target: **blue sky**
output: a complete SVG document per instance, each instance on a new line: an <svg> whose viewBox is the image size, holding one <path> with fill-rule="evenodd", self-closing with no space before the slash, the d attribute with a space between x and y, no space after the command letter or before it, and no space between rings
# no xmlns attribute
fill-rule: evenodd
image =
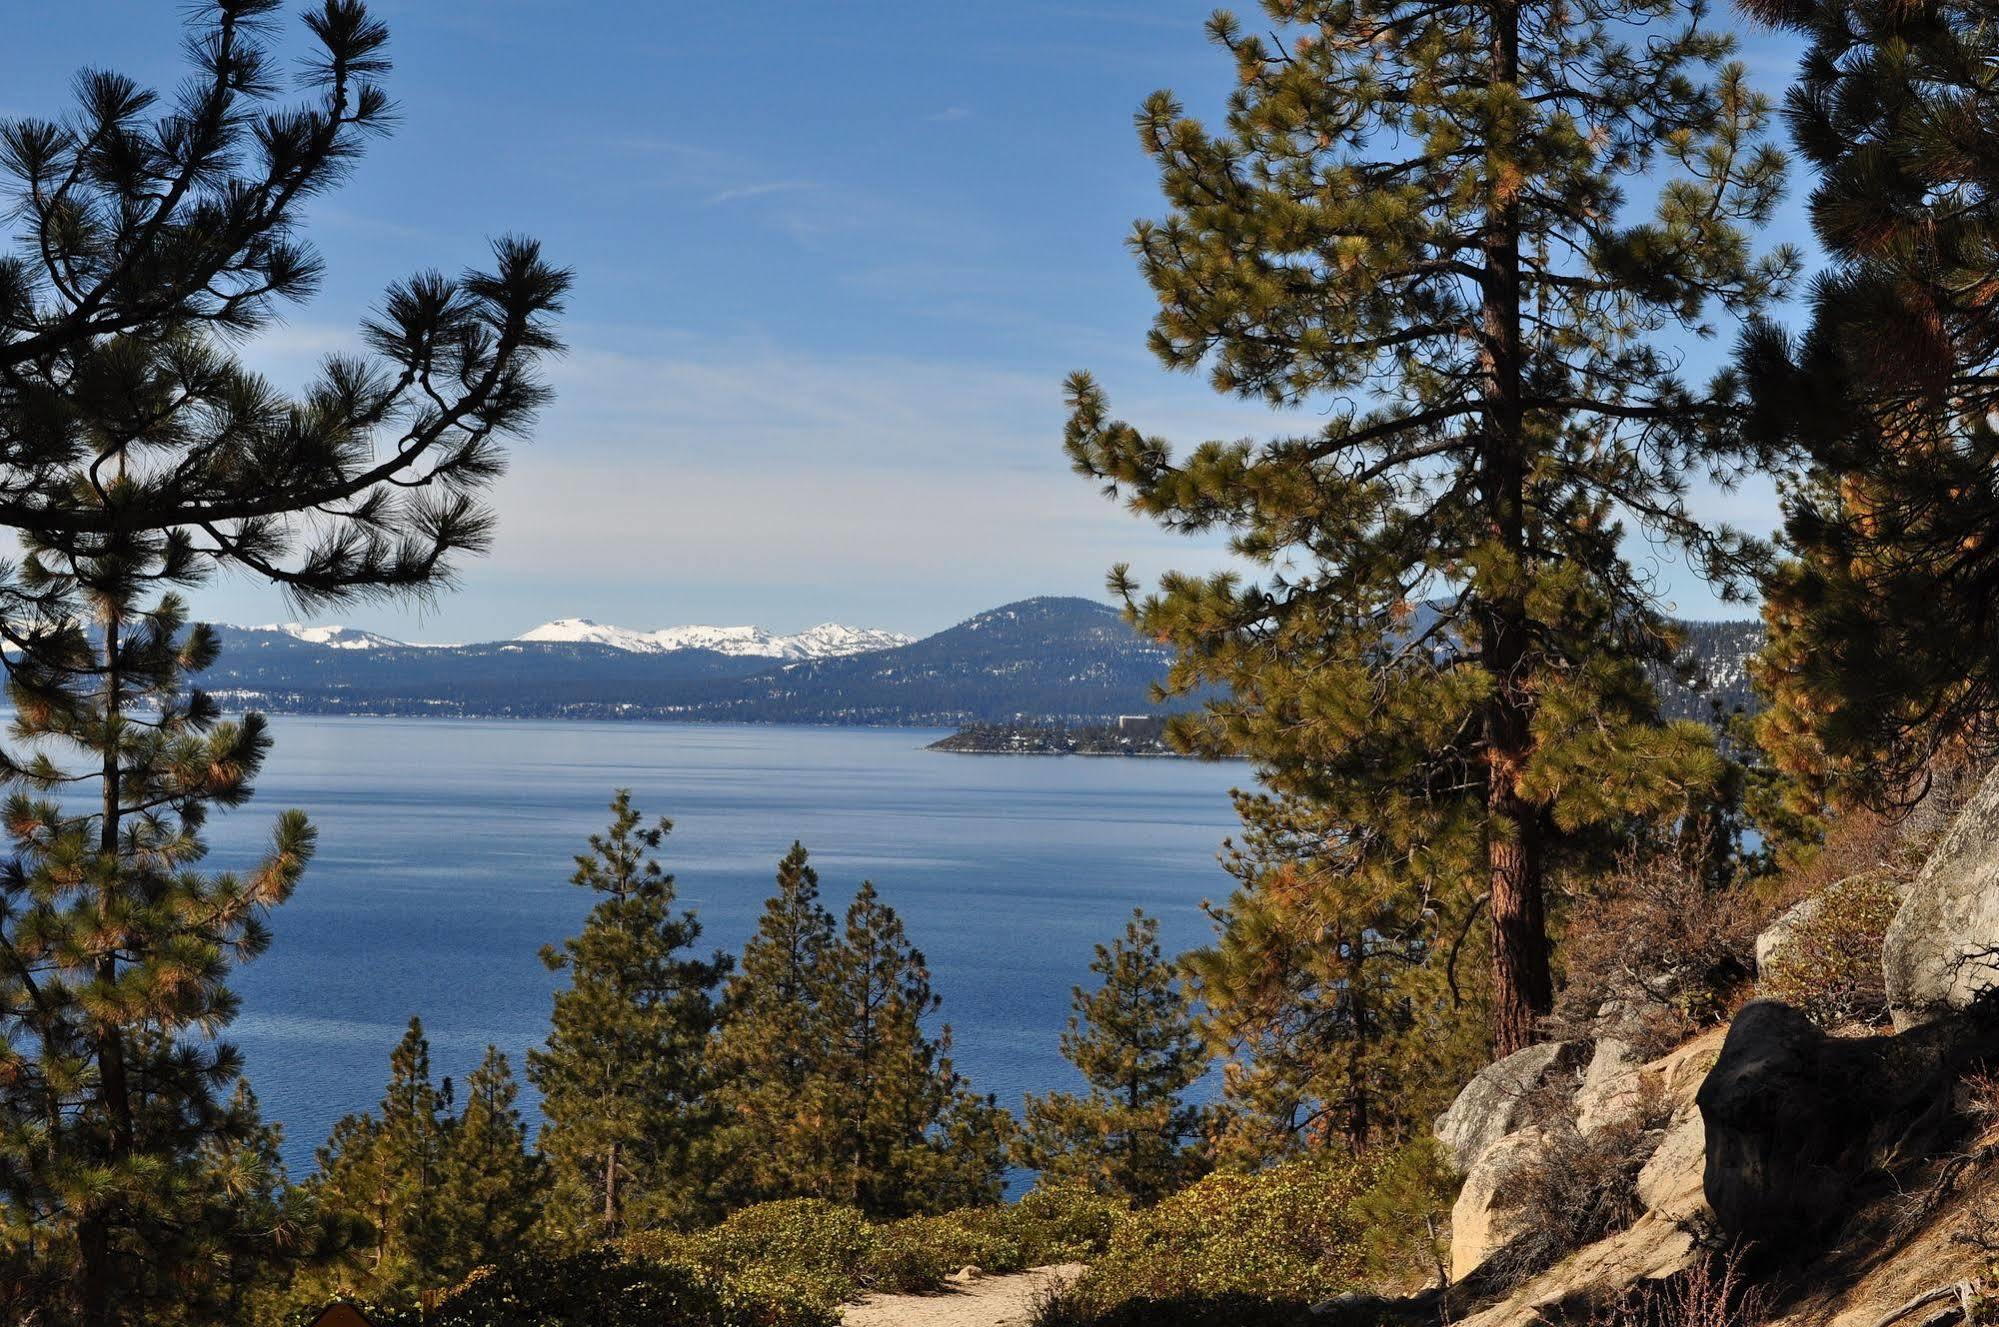
<svg viewBox="0 0 1999 1327"><path fill-rule="evenodd" d="M387 281L422 267L456 268L481 260L489 235L522 230L579 273L555 406L493 495L502 521L497 548L431 609L356 608L338 617L412 639L490 639L568 614L642 627L692 621L753 622L787 631L827 619L927 633L999 602L1046 592L1100 596L1107 566L1128 559L1142 573L1216 565L1218 547L1165 536L1127 515L1069 472L1059 447L1063 374L1090 367L1123 415L1178 441L1265 431L1267 418L1158 368L1142 348L1152 303L1122 244L1131 220L1159 212L1155 179L1132 134L1131 112L1151 89L1172 86L1198 114L1218 109L1231 71L1200 33L1206 0L969 4L883 0L745 5L524 0L377 0L392 29L399 131L373 146L349 185L313 205L310 228L331 269L324 293L260 342L255 359L281 383L300 383L319 354L354 344L353 329ZM161 89L177 80L180 6L150 0L73 0L16 26L0 56L0 115L55 113L79 65L113 66ZM264 622L289 615L273 591L234 577L199 591L196 608L217 620ZM1775 514L1767 490L1703 497L1714 516L1766 530ZM1783 44L1757 36L1744 49L1761 85L1777 92L1791 67ZM1661 564L1659 578L1683 612L1713 613L1712 600L1674 565ZM1770 238L1803 237L1795 202Z"/></svg>

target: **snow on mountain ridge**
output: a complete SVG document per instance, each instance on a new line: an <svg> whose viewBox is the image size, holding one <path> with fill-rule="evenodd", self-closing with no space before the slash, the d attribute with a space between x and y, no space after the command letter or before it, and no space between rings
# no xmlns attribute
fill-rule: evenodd
<svg viewBox="0 0 1999 1327"><path fill-rule="evenodd" d="M404 648L408 643L374 633L341 625L312 625L291 622L279 624L266 624L241 628L245 630L283 634L303 642L338 649Z"/></svg>
<svg viewBox="0 0 1999 1327"><path fill-rule="evenodd" d="M792 635L779 635L758 627L691 625L641 631L595 622L586 618L566 618L542 624L514 639L523 642L594 643L634 653L665 653L696 648L730 656L801 660L844 656L907 645L913 638L894 632L849 627L835 623L824 623Z"/></svg>

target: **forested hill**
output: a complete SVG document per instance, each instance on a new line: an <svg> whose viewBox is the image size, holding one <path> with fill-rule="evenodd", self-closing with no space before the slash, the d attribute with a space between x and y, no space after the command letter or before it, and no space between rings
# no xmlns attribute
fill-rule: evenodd
<svg viewBox="0 0 1999 1327"><path fill-rule="evenodd" d="M927 638L894 648L792 662L698 648L639 651L591 641L516 640L451 646L419 646L332 628L222 628L224 653L203 680L226 706L283 712L512 717L557 717L934 726L1004 722L1023 717L1077 723L1155 712L1147 691L1167 667L1168 651L1136 635L1113 607L1084 599L1043 597L994 608ZM1691 625L1696 668L1725 706L1746 701L1743 662L1761 638L1756 622ZM1668 686L1668 709L1676 715L1707 718L1708 703L1676 686Z"/></svg>
<svg viewBox="0 0 1999 1327"><path fill-rule="evenodd" d="M1662 702L1670 717L1708 720L1717 705L1724 714L1737 709L1754 709L1757 703L1750 685L1748 662L1764 642L1764 629L1760 619L1681 623L1685 643L1680 656L1685 679L1660 677Z"/></svg>

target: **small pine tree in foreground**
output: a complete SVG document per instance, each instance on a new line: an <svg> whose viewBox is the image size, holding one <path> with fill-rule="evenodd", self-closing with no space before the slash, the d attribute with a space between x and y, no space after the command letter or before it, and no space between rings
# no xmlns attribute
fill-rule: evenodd
<svg viewBox="0 0 1999 1327"><path fill-rule="evenodd" d="M1188 997L1161 951L1156 920L1136 910L1119 938L1098 947L1090 969L1103 980L1095 991L1073 989L1074 1012L1061 1042L1063 1054L1090 1084L1087 1096L1062 1093L1028 1097L1016 1153L1019 1163L1057 1181L1082 1180L1098 1190L1150 1204L1198 1176L1206 1162L1203 1136L1206 1111L1185 1101L1184 1094L1207 1070L1207 1058Z"/></svg>
<svg viewBox="0 0 1999 1327"><path fill-rule="evenodd" d="M731 966L728 956L689 957L702 932L692 912L675 912L675 883L654 857L672 826L666 819L646 827L625 789L611 802L612 821L606 833L590 837L590 852L578 856L572 883L601 895L579 935L541 952L549 970L568 974L570 986L556 994L548 1042L528 1054L528 1076L542 1095L541 1149L554 1171L560 1207L574 1219L605 1234L618 1234L631 1222L643 1225L673 1224L699 1213L696 1144L713 1128L712 1099L703 1057L717 1017L715 991Z"/></svg>
<svg viewBox="0 0 1999 1327"><path fill-rule="evenodd" d="M795 844L780 865L777 883L726 997L724 1016L710 1052L722 1120L710 1148L718 1193L725 1207L792 1197L818 1197L856 1206L874 1217L934 1212L996 1200L1002 1189L1009 1119L990 1099L974 1095L949 1058L949 1029L933 1037L924 1024L939 1007L922 954L909 945L900 920L867 882L860 887L841 928L819 902L818 879L803 847Z"/></svg>

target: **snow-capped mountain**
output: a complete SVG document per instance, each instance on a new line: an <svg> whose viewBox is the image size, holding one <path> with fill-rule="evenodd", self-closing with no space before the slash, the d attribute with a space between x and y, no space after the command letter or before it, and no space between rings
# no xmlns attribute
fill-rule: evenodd
<svg viewBox="0 0 1999 1327"><path fill-rule="evenodd" d="M795 634L779 635L757 627L689 625L642 631L598 623L586 618L566 618L543 624L515 638L521 642L597 644L634 653L668 653L685 650L704 650L728 656L793 661L841 657L908 645L914 638L890 631L854 628L828 622Z"/></svg>
<svg viewBox="0 0 1999 1327"><path fill-rule="evenodd" d="M340 649L408 648L409 643L344 625L310 625L291 622L279 624L268 624L239 628L244 631L278 633L306 643Z"/></svg>

